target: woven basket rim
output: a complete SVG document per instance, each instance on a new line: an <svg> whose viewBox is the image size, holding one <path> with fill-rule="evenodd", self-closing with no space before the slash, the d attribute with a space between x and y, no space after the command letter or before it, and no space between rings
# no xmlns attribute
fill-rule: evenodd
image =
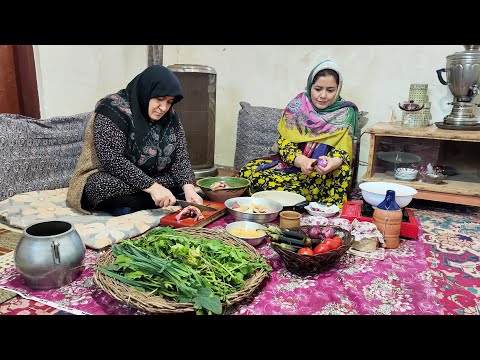
<svg viewBox="0 0 480 360"><path fill-rule="evenodd" d="M314 225L321 227L330 227L347 235L344 238L342 246L334 250L330 250L326 253L311 255L303 255L293 251L285 249L279 246L274 242L270 243L275 252L280 256L289 271L300 276L313 275L320 273L329 269L335 265L339 260L348 250L351 246L354 239L350 231L334 225ZM305 232L311 226L302 226L297 229Z"/></svg>
<svg viewBox="0 0 480 360"><path fill-rule="evenodd" d="M123 283L105 274L96 268L94 271L94 280L97 285L108 294L125 305L153 314L174 314L194 312L196 311L193 304L189 303L178 303L165 298L160 295L151 295L146 292L135 289L134 287ZM270 276L268 272L264 269L257 269L254 274L245 279L245 287L241 290L227 295L227 301L222 303L223 312L232 306L252 299L264 284L264 280ZM263 258L259 252L245 241L238 239L224 230L197 228L181 228L175 230L179 232L195 235L208 239L218 239L229 245L242 247L250 256L250 260L258 257ZM111 248L97 257L96 265L110 265L114 260Z"/></svg>

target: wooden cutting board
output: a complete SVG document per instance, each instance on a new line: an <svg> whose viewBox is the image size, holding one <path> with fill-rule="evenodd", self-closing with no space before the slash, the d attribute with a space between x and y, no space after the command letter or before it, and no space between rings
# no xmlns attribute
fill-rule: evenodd
<svg viewBox="0 0 480 360"><path fill-rule="evenodd" d="M227 209L224 203L215 202L208 200L204 200L203 205L214 207L218 211L203 211L202 214L205 218L204 220L196 221L192 218L186 218L178 221L174 218L180 213L181 209L165 216L160 219L160 224L163 226L172 226L173 228L190 227L203 227L211 223L226 214Z"/></svg>

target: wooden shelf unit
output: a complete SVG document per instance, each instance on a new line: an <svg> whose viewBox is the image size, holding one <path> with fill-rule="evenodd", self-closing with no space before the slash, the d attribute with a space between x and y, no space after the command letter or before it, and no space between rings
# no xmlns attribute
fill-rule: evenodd
<svg viewBox="0 0 480 360"><path fill-rule="evenodd" d="M405 128L398 123L380 122L365 130L365 132L370 134L370 143L368 167L362 181L387 181L407 185L418 190L414 198L475 206L480 206L480 131L454 130L439 129L434 125L416 128ZM404 181L395 179L393 170L382 164L376 155L380 151L391 151L401 151L410 152L423 158L419 164L425 166L429 163L433 165L447 165L456 170L457 174L447 177L440 185L417 181Z"/></svg>

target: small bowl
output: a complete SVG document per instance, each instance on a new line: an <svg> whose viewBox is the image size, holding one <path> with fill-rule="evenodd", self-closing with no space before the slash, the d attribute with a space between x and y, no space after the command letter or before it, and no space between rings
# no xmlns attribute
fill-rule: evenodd
<svg viewBox="0 0 480 360"><path fill-rule="evenodd" d="M417 169L409 168L397 168L395 172L395 175L401 177L408 178L412 177L414 178L417 176L418 172L418 170Z"/></svg>
<svg viewBox="0 0 480 360"><path fill-rule="evenodd" d="M364 182L358 185L361 190L363 199L375 208L381 202L385 199L387 189L395 191L395 200L398 205L403 208L409 204L417 192L417 190L409 186L404 185L395 183L385 182Z"/></svg>
<svg viewBox="0 0 480 360"><path fill-rule="evenodd" d="M229 213L235 220L240 221L251 221L256 223L263 224L274 221L283 207L280 203L273 200L267 199L248 197L237 197L226 200L224 203ZM236 205L241 207L245 206L249 206L254 203L261 206L266 206L266 213L252 213L242 212L234 209Z"/></svg>
<svg viewBox="0 0 480 360"><path fill-rule="evenodd" d="M212 201L217 202L223 203L227 200L232 198L241 196L246 190L250 184L250 180L238 177L233 177L223 176L221 177L207 177L197 180L197 184L208 199ZM221 181L225 182L229 186L226 188L221 188L216 190L212 190L212 185Z"/></svg>
<svg viewBox="0 0 480 360"><path fill-rule="evenodd" d="M399 103L398 107L399 106L402 110L409 112L422 110L424 108L424 104L418 104L413 101L415 100L410 100L407 102Z"/></svg>
<svg viewBox="0 0 480 360"><path fill-rule="evenodd" d="M425 174L421 173L420 176L420 180L428 183L437 184L442 184L444 180L447 176L445 174L439 173L427 173Z"/></svg>
<svg viewBox="0 0 480 360"><path fill-rule="evenodd" d="M255 247L261 244L263 240L266 235L265 228L263 225L254 222L248 221L238 221L228 224L226 227L226 231L230 234L240 239L245 240L249 244ZM234 233L235 230L246 231L252 231L257 230L256 232L258 236L254 237L248 236L242 236Z"/></svg>
<svg viewBox="0 0 480 360"><path fill-rule="evenodd" d="M411 181L416 180L416 176L409 176L395 175L395 179L400 180L407 181Z"/></svg>
<svg viewBox="0 0 480 360"><path fill-rule="evenodd" d="M310 215L314 216L331 217L335 215L340 211L339 207L335 205L329 206L323 205L316 202L310 202L308 206L305 206L305 208Z"/></svg>
<svg viewBox="0 0 480 360"><path fill-rule="evenodd" d="M406 181L412 181L416 179L419 172L418 170L411 168L397 168L395 172L395 179Z"/></svg>

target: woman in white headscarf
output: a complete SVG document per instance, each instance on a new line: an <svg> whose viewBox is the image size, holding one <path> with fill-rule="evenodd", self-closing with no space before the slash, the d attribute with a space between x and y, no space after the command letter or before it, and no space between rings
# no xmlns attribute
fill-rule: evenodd
<svg viewBox="0 0 480 360"><path fill-rule="evenodd" d="M333 61L325 60L316 66L309 74L305 91L299 94L287 105L279 122L277 143L279 148L278 154L272 157L252 160L240 170L240 176L251 180L250 193L265 190L283 190L300 194L310 201L316 201L325 205L338 205L341 209L347 198L347 191L352 181L352 160L353 142L358 136L358 110L356 105L341 98L340 93L343 81L339 68Z"/></svg>

